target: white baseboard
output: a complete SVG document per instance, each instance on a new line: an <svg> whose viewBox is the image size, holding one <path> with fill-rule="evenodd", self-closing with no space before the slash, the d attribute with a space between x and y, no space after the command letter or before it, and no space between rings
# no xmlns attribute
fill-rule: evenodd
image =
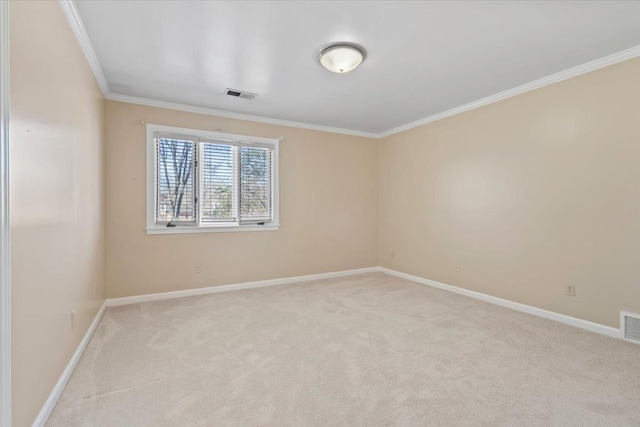
<svg viewBox="0 0 640 427"><path fill-rule="evenodd" d="M378 271L391 275L402 278L433 287L462 295L487 302L536 316L560 322L569 325L611 337L618 338L622 338L621 331L618 329L581 319L531 306L511 301L450 285L393 270L383 267L378 267Z"/></svg>
<svg viewBox="0 0 640 427"><path fill-rule="evenodd" d="M169 299L246 289L297 283L301 282L339 277L372 272L380 272L402 278L433 287L462 295L536 316L556 321L611 337L622 338L620 329L607 326L566 315L519 303L431 280L382 267L365 268L318 274L283 278L208 287L119 298L107 299L105 303L109 307Z"/></svg>
<svg viewBox="0 0 640 427"><path fill-rule="evenodd" d="M379 271L379 267L364 268L317 274L291 277L234 284L213 286L209 287L142 295L136 296L107 299L106 303L108 307L118 306L139 303L200 295L222 292L263 287L280 285L347 276L365 273L375 272Z"/></svg>
<svg viewBox="0 0 640 427"><path fill-rule="evenodd" d="M201 288L120 298L107 299L103 304L48 398L35 421L32 427L44 427L93 334L107 307L119 306L138 303L238 290L305 282L323 279L342 277L371 272L380 272L422 284L476 299L536 316L552 320L600 334L616 338L622 338L621 330L585 320L484 294L382 267L365 268L309 275L283 278Z"/></svg>
<svg viewBox="0 0 640 427"><path fill-rule="evenodd" d="M80 359L107 307L117 306L145 302L222 292L271 286L347 276L378 271L378 267L365 268L317 274L251 282L185 290L128 297L108 299L104 302L55 386L32 425L32 427L44 427Z"/></svg>
<svg viewBox="0 0 640 427"><path fill-rule="evenodd" d="M59 379L32 425L32 427L44 427L55 406L80 359L104 313L107 306L106 300L102 305L75 352L68 363Z"/></svg>

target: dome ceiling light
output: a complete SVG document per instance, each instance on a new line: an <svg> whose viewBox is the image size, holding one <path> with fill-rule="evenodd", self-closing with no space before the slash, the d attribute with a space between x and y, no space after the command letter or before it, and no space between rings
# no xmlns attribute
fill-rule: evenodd
<svg viewBox="0 0 640 427"><path fill-rule="evenodd" d="M365 53L364 49L357 45L346 43L336 43L322 50L319 56L320 63L328 70L335 73L346 73L352 71L362 63L365 58Z"/></svg>

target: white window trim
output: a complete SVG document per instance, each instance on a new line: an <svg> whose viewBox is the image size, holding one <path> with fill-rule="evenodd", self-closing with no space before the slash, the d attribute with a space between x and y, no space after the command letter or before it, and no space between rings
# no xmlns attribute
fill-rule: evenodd
<svg viewBox="0 0 640 427"><path fill-rule="evenodd" d="M273 231L279 229L279 139L231 134L213 131L209 131L152 124L146 124L146 234L175 234L221 232ZM166 227L155 223L155 177L156 173L154 133L163 133L193 136L199 138L234 143L246 143L265 144L273 147L272 170L272 189L273 219L270 223L263 225L248 224L228 225L210 225Z"/></svg>
<svg viewBox="0 0 640 427"><path fill-rule="evenodd" d="M10 176L9 171L9 121L10 107L9 92L10 88L9 23L9 2L0 1L0 426L10 427L11 423L11 289L10 255L11 247L10 239L9 180Z"/></svg>

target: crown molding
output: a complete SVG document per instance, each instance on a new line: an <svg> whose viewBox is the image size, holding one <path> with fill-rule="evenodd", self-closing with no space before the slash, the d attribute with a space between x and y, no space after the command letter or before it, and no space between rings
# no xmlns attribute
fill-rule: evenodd
<svg viewBox="0 0 640 427"><path fill-rule="evenodd" d="M284 126L300 128L379 139L387 137L430 123L494 103L537 89L556 83L640 56L640 45L631 48L542 78L490 96L427 117L407 124L378 133L330 127L305 123L232 112L210 108L189 105L112 93L105 95L107 99L124 102L197 113Z"/></svg>
<svg viewBox="0 0 640 427"><path fill-rule="evenodd" d="M109 93L109 87L98 59L87 33L74 1L72 0L58 0L77 39L82 49L99 86L105 98Z"/></svg>
<svg viewBox="0 0 640 427"><path fill-rule="evenodd" d="M640 46L636 46L536 80L430 116L393 128L378 133L327 126L234 112L199 106L171 102L110 92L108 84L78 11L74 0L58 0L79 42L100 87L106 99L129 103L188 112L290 127L378 139L383 138L487 105L590 72L611 65L640 56Z"/></svg>
<svg viewBox="0 0 640 427"><path fill-rule="evenodd" d="M191 105L158 100L114 93L110 93L105 97L110 100L181 111L249 121L289 127L306 129L341 134L371 138L378 138L378 134L369 132L326 126L307 123L239 113L205 107Z"/></svg>
<svg viewBox="0 0 640 427"><path fill-rule="evenodd" d="M501 92L427 117L377 134L377 138L383 138L417 127L439 120L459 114L487 105L512 97L593 71L630 59L640 56L640 46L636 46L617 53L598 59L583 64Z"/></svg>
<svg viewBox="0 0 640 427"><path fill-rule="evenodd" d="M115 93L111 92L101 66L81 18L74 0L58 0L79 43L101 90L106 99L123 102L196 113L269 124L334 133L371 138L378 138L377 133L320 125L246 114L211 108L164 101Z"/></svg>

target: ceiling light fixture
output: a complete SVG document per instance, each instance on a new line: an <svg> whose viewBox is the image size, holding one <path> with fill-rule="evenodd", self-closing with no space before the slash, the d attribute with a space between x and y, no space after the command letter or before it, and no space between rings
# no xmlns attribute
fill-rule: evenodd
<svg viewBox="0 0 640 427"><path fill-rule="evenodd" d="M320 63L328 70L337 73L346 73L351 71L360 65L363 61L365 57L365 53L364 49L357 45L346 43L339 43L330 46L322 50L319 56Z"/></svg>

